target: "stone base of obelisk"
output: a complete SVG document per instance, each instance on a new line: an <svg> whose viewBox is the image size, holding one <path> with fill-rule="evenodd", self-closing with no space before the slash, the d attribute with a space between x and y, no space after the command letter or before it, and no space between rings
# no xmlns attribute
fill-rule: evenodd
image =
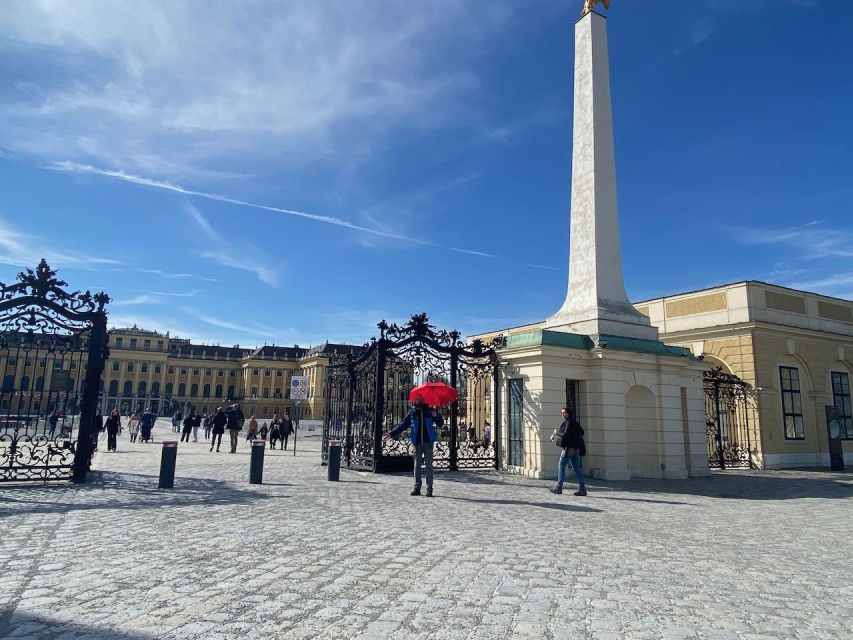
<svg viewBox="0 0 853 640"><path fill-rule="evenodd" d="M577 403L577 416L584 429L588 454L583 460L584 471L588 476L605 480L629 480L635 478L679 479L709 475L702 375L708 366L694 358L685 350L653 341L604 336L580 336L537 328L527 333L509 336L507 348L501 350L501 359L508 364L503 373L502 389L508 390L513 379L517 391L519 378L523 387L523 400L518 411L518 397L507 391L502 396L503 466L508 472L538 478L556 478L560 450L548 438L561 421L560 411L567 401L567 384L574 386ZM575 482L570 469L566 481Z"/></svg>

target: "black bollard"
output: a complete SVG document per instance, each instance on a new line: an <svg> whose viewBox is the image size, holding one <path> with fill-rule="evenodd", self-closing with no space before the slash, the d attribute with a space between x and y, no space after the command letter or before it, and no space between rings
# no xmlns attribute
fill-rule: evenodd
<svg viewBox="0 0 853 640"><path fill-rule="evenodd" d="M340 472L341 450L342 452L341 441L337 440L329 441L328 460L327 472L328 476L328 481L339 481Z"/></svg>
<svg viewBox="0 0 853 640"><path fill-rule="evenodd" d="M176 457L178 446L178 442L174 441L164 441L162 444L161 463L158 488L174 488L174 480L176 464Z"/></svg>
<svg viewBox="0 0 853 640"><path fill-rule="evenodd" d="M250 476L249 480L250 484L262 484L264 454L266 445L266 441L262 440L253 440L252 443L250 461Z"/></svg>

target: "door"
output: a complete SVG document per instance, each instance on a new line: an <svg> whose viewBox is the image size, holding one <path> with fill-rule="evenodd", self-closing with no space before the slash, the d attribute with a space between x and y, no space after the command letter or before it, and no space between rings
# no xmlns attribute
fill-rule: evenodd
<svg viewBox="0 0 853 640"><path fill-rule="evenodd" d="M829 444L830 466L832 471L845 471L843 454L842 437L842 421L838 414L837 407L830 405L825 406L827 428Z"/></svg>
<svg viewBox="0 0 853 640"><path fill-rule="evenodd" d="M509 393L509 437L508 464L512 466L524 466L524 458L523 419L523 379L512 379L508 381Z"/></svg>

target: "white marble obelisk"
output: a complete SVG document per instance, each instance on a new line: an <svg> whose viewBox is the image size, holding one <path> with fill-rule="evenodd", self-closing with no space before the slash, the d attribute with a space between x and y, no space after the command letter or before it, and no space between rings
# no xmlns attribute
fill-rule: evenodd
<svg viewBox="0 0 853 640"><path fill-rule="evenodd" d="M588 335L614 335L623 337L658 340L658 330L629 303L624 287L618 215L606 17L591 11L578 20L575 27L574 108L571 226L568 292L562 308L545 321L544 328Z"/></svg>

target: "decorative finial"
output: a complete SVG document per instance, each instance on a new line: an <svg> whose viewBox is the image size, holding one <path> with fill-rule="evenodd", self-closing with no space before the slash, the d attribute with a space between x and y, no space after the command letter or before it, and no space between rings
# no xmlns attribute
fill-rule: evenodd
<svg viewBox="0 0 853 640"><path fill-rule="evenodd" d="M591 12L594 12L594 8L596 4L603 4L605 9L609 11L610 5L610 0L585 0L584 7L581 14L581 18L585 16Z"/></svg>

